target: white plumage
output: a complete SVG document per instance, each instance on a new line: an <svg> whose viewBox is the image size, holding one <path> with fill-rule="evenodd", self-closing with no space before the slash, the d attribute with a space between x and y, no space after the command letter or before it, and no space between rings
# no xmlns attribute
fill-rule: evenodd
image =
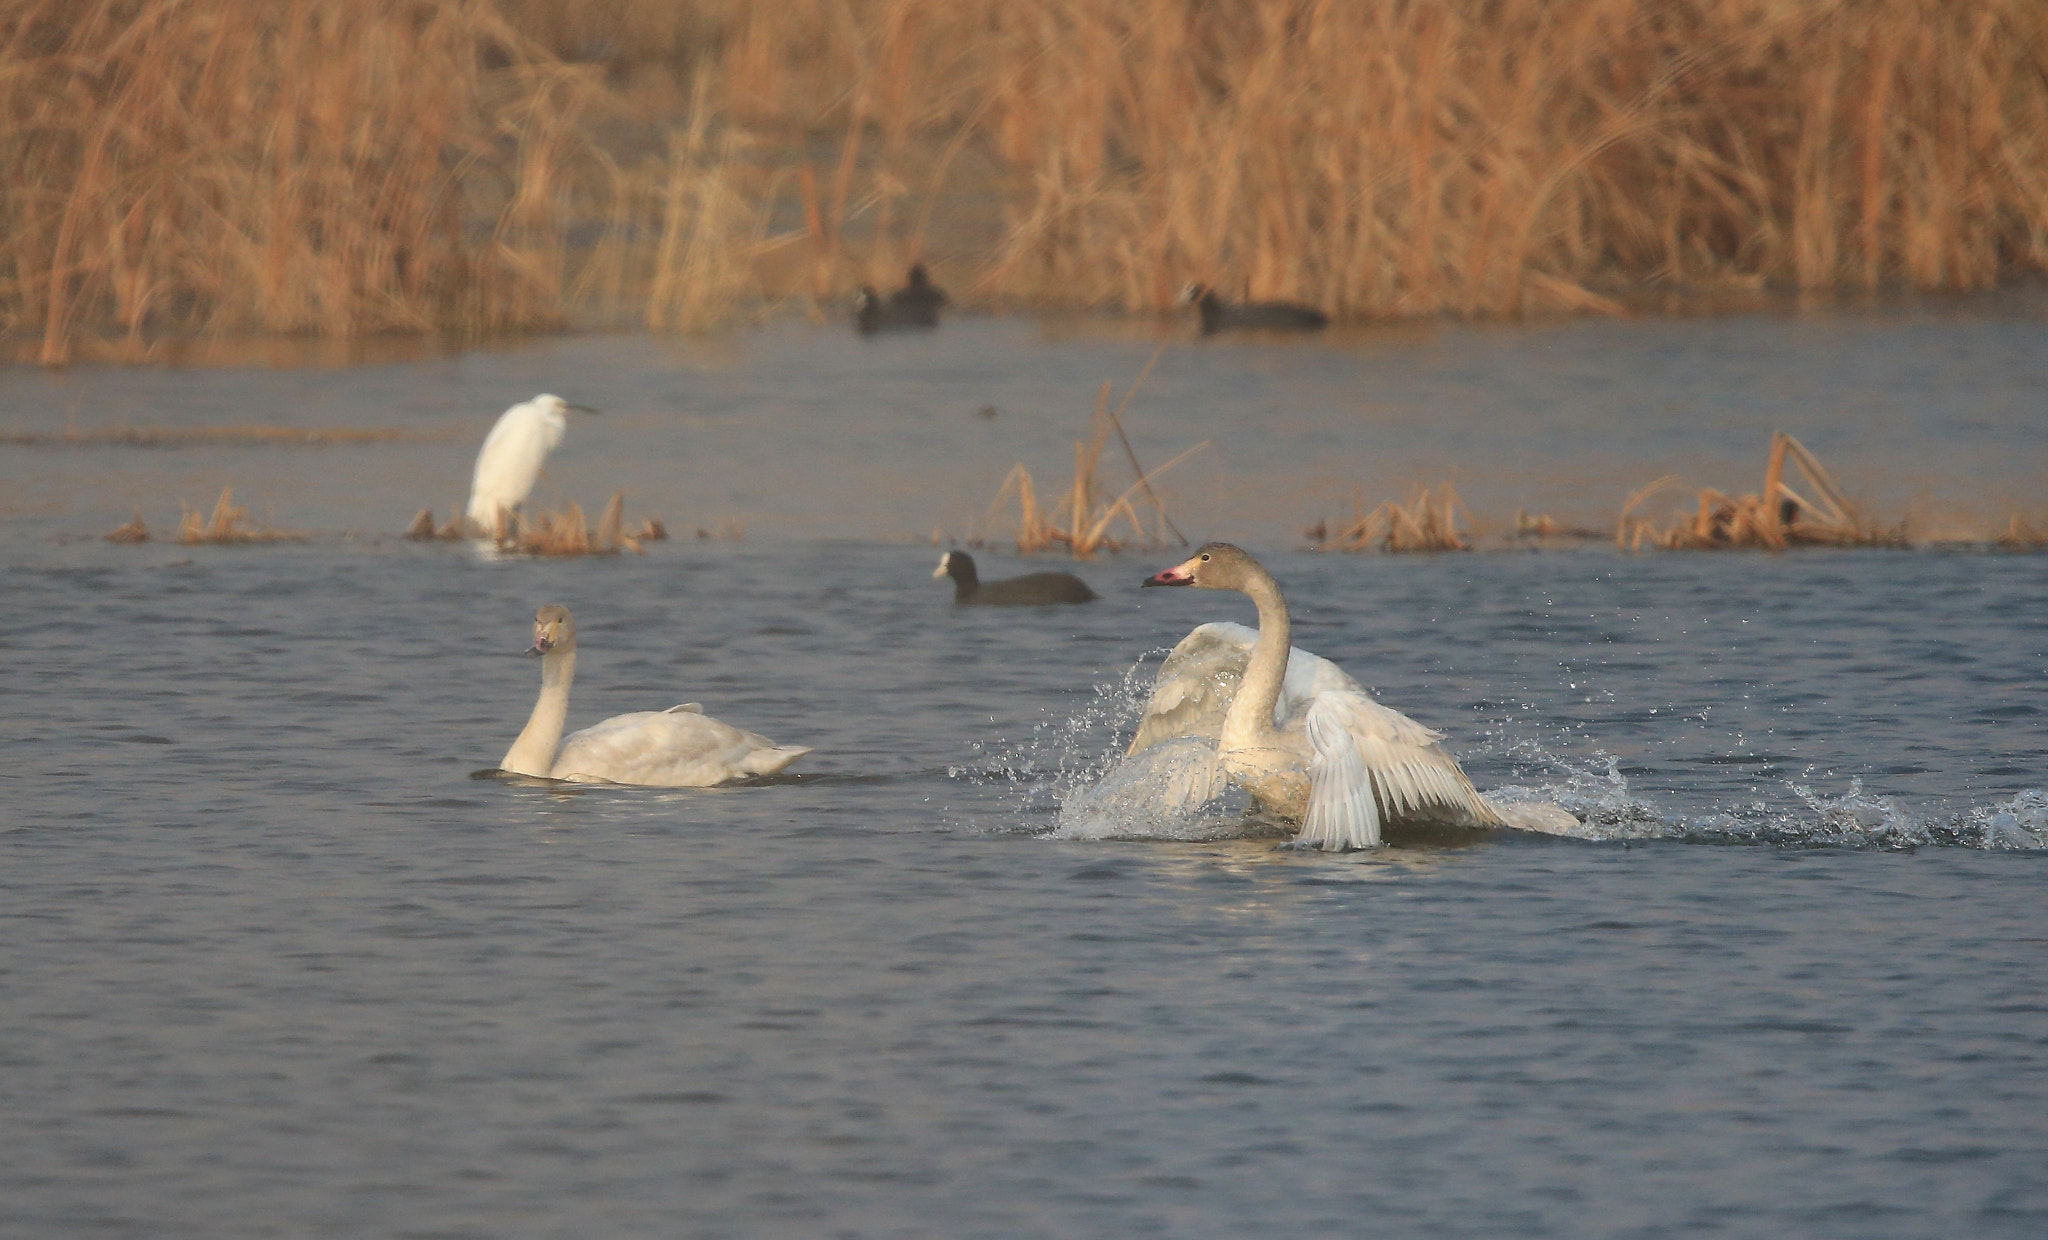
<svg viewBox="0 0 2048 1240"><path fill-rule="evenodd" d="M1200 625L1177 645L1162 665L1127 759L1174 737L1202 737L1216 741L1210 769L1181 770L1163 796L1177 809L1187 808L1190 798L1209 799L1231 782L1245 789L1268 813L1302 823L1298 842L1331 849L1376 847L1389 823L1561 830L1577 823L1565 810L1550 805L1497 806L1478 793L1458 764L1441 746L1442 735L1377 702L1334 663L1288 644L1292 626L1278 586L1252 556L1229 544L1211 543L1180 565L1151 577L1144 584L1240 590L1252 598L1259 610L1259 629L1227 622Z"/></svg>
<svg viewBox="0 0 2048 1240"><path fill-rule="evenodd" d="M576 641L573 617L564 606L550 604L536 612L534 646L528 653L542 656L542 690L528 722L499 765L505 771L543 778L653 786L710 786L752 776L776 773L810 751L806 747L780 746L762 736L704 715L700 704L687 703L662 711L634 712L611 717L563 738L568 698L574 674Z"/></svg>
<svg viewBox="0 0 2048 1240"><path fill-rule="evenodd" d="M568 411L594 412L550 394L542 394L506 409L486 437L475 462L467 512L468 520L486 534L495 532L532 490L550 453L559 445L565 433Z"/></svg>

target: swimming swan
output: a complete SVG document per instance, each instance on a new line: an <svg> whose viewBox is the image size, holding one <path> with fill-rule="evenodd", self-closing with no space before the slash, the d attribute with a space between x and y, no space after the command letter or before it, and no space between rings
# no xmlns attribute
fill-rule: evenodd
<svg viewBox="0 0 2048 1240"><path fill-rule="evenodd" d="M620 714L562 738L575 664L576 637L573 617L565 606L550 604L537 609L531 655L542 656L542 689L528 722L499 765L505 771L541 778L636 785L702 787L780 771L810 751L807 747L779 746L766 738L706 716L695 702L663 710Z"/></svg>
<svg viewBox="0 0 2048 1240"><path fill-rule="evenodd" d="M1564 830L1578 824L1571 814L1553 805L1498 806L1479 794L1456 761L1441 748L1442 735L1375 701L1334 663L1290 645L1291 621L1275 580L1252 556L1230 543L1209 543L1181 564L1146 579L1142 585L1236 590L1251 596L1260 617L1256 631L1234 623L1204 623L1183 639L1165 659L1126 759L1178 736L1215 739L1215 758L1183 779L1170 795L1195 803L1214 797L1230 782L1244 789L1269 813L1302 823L1297 842L1332 850L1378 847L1387 826L1414 824Z"/></svg>

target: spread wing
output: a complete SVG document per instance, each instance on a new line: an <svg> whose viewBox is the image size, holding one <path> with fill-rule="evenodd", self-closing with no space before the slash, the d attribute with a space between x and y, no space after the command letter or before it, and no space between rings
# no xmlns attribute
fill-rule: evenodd
<svg viewBox="0 0 2048 1240"><path fill-rule="evenodd" d="M1305 712L1304 726L1311 753L1309 768L1311 789L1299 842L1333 849L1377 846L1383 822L1428 822L1477 827L1504 825L1498 813L1477 791L1458 763L1440 746L1443 736L1356 690L1334 689L1318 694Z"/></svg>
<svg viewBox="0 0 2048 1240"><path fill-rule="evenodd" d="M1232 622L1215 622L1198 626L1177 644L1160 666L1151 695L1127 756L1172 738L1185 736L1219 738L1223 719L1239 688L1258 630ZM1275 714L1276 727L1297 715L1317 694L1327 690L1358 690L1357 683L1330 661L1292 646Z"/></svg>

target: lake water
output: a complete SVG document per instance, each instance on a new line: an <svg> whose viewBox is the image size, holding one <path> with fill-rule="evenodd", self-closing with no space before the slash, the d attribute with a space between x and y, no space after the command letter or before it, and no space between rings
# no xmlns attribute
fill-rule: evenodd
<svg viewBox="0 0 2048 1240"><path fill-rule="evenodd" d="M966 320L925 338L860 341L842 327L781 326L712 346L597 337L345 367L0 370L0 576L10 608L0 714L0 1234L42 1237L1351 1237L2038 1237L2048 1226L2048 558L1953 550L1622 556L1604 545L1427 557L1318 555L1298 549L1301 526L1448 477L1497 531L1519 506L1595 523L1657 473L1754 490L1771 428L1793 430L1874 509L1988 522L2039 509L2048 475L2048 340L2032 314L1966 307L1937 312L1366 333L1311 343L1192 342L1146 330ZM1135 588L1178 550L1134 551L1073 566L1104 598L1073 609L953 609L929 537L974 535L1005 472L1020 460L1056 492L1101 382L1128 384L1160 352L1124 419L1146 463L1211 442L1161 486L1180 528L1253 546L1289 591L1297 638L1448 739L1480 787L1555 798L1587 820L1579 840L1509 834L1335 856L1297 853L1228 816L1097 839L1060 815L1126 736L1157 656L1199 621L1253 618L1240 596ZM485 778L532 706L531 611L548 600L576 609L583 651L570 725L682 701L816 753L760 786L703 790L563 788ZM612 488L683 536L622 557L513 561L396 537L417 507L460 501L475 443L500 407L544 389L598 406L549 466L558 492L594 508ZM68 431L258 425L400 428L402 440L344 446L147 448L52 441ZM237 548L101 541L137 505L159 536L222 488L300 541ZM1022 570L1000 545L981 554L986 577Z"/></svg>

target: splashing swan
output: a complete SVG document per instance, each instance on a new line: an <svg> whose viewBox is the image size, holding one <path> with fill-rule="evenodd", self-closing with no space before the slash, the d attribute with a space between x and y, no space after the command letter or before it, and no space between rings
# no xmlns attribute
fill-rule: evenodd
<svg viewBox="0 0 2048 1240"><path fill-rule="evenodd" d="M536 612L532 655L542 656L542 689L529 720L499 765L505 771L542 778L650 786L702 787L780 771L811 750L805 747L779 746L764 737L703 715L701 706L691 702L662 711L635 712L614 716L563 738L569 694L574 674L576 642L574 620L566 606L546 605Z"/></svg>
<svg viewBox="0 0 2048 1240"><path fill-rule="evenodd" d="M1215 758L1179 779L1167 796L1189 802L1208 801L1230 783L1242 788L1269 813L1302 823L1297 843L1333 850L1378 847L1386 825L1419 824L1559 830L1578 825L1569 813L1553 805L1496 806L1477 791L1456 761L1442 749L1440 734L1377 702L1335 664L1290 645L1291 621L1277 582L1252 556L1231 544L1210 542L1181 564L1146 579L1144 585L1237 590L1250 596L1258 610L1257 630L1231 623L1204 623L1182 640L1163 663L1126 761L1155 745L1184 736L1214 739Z"/></svg>

